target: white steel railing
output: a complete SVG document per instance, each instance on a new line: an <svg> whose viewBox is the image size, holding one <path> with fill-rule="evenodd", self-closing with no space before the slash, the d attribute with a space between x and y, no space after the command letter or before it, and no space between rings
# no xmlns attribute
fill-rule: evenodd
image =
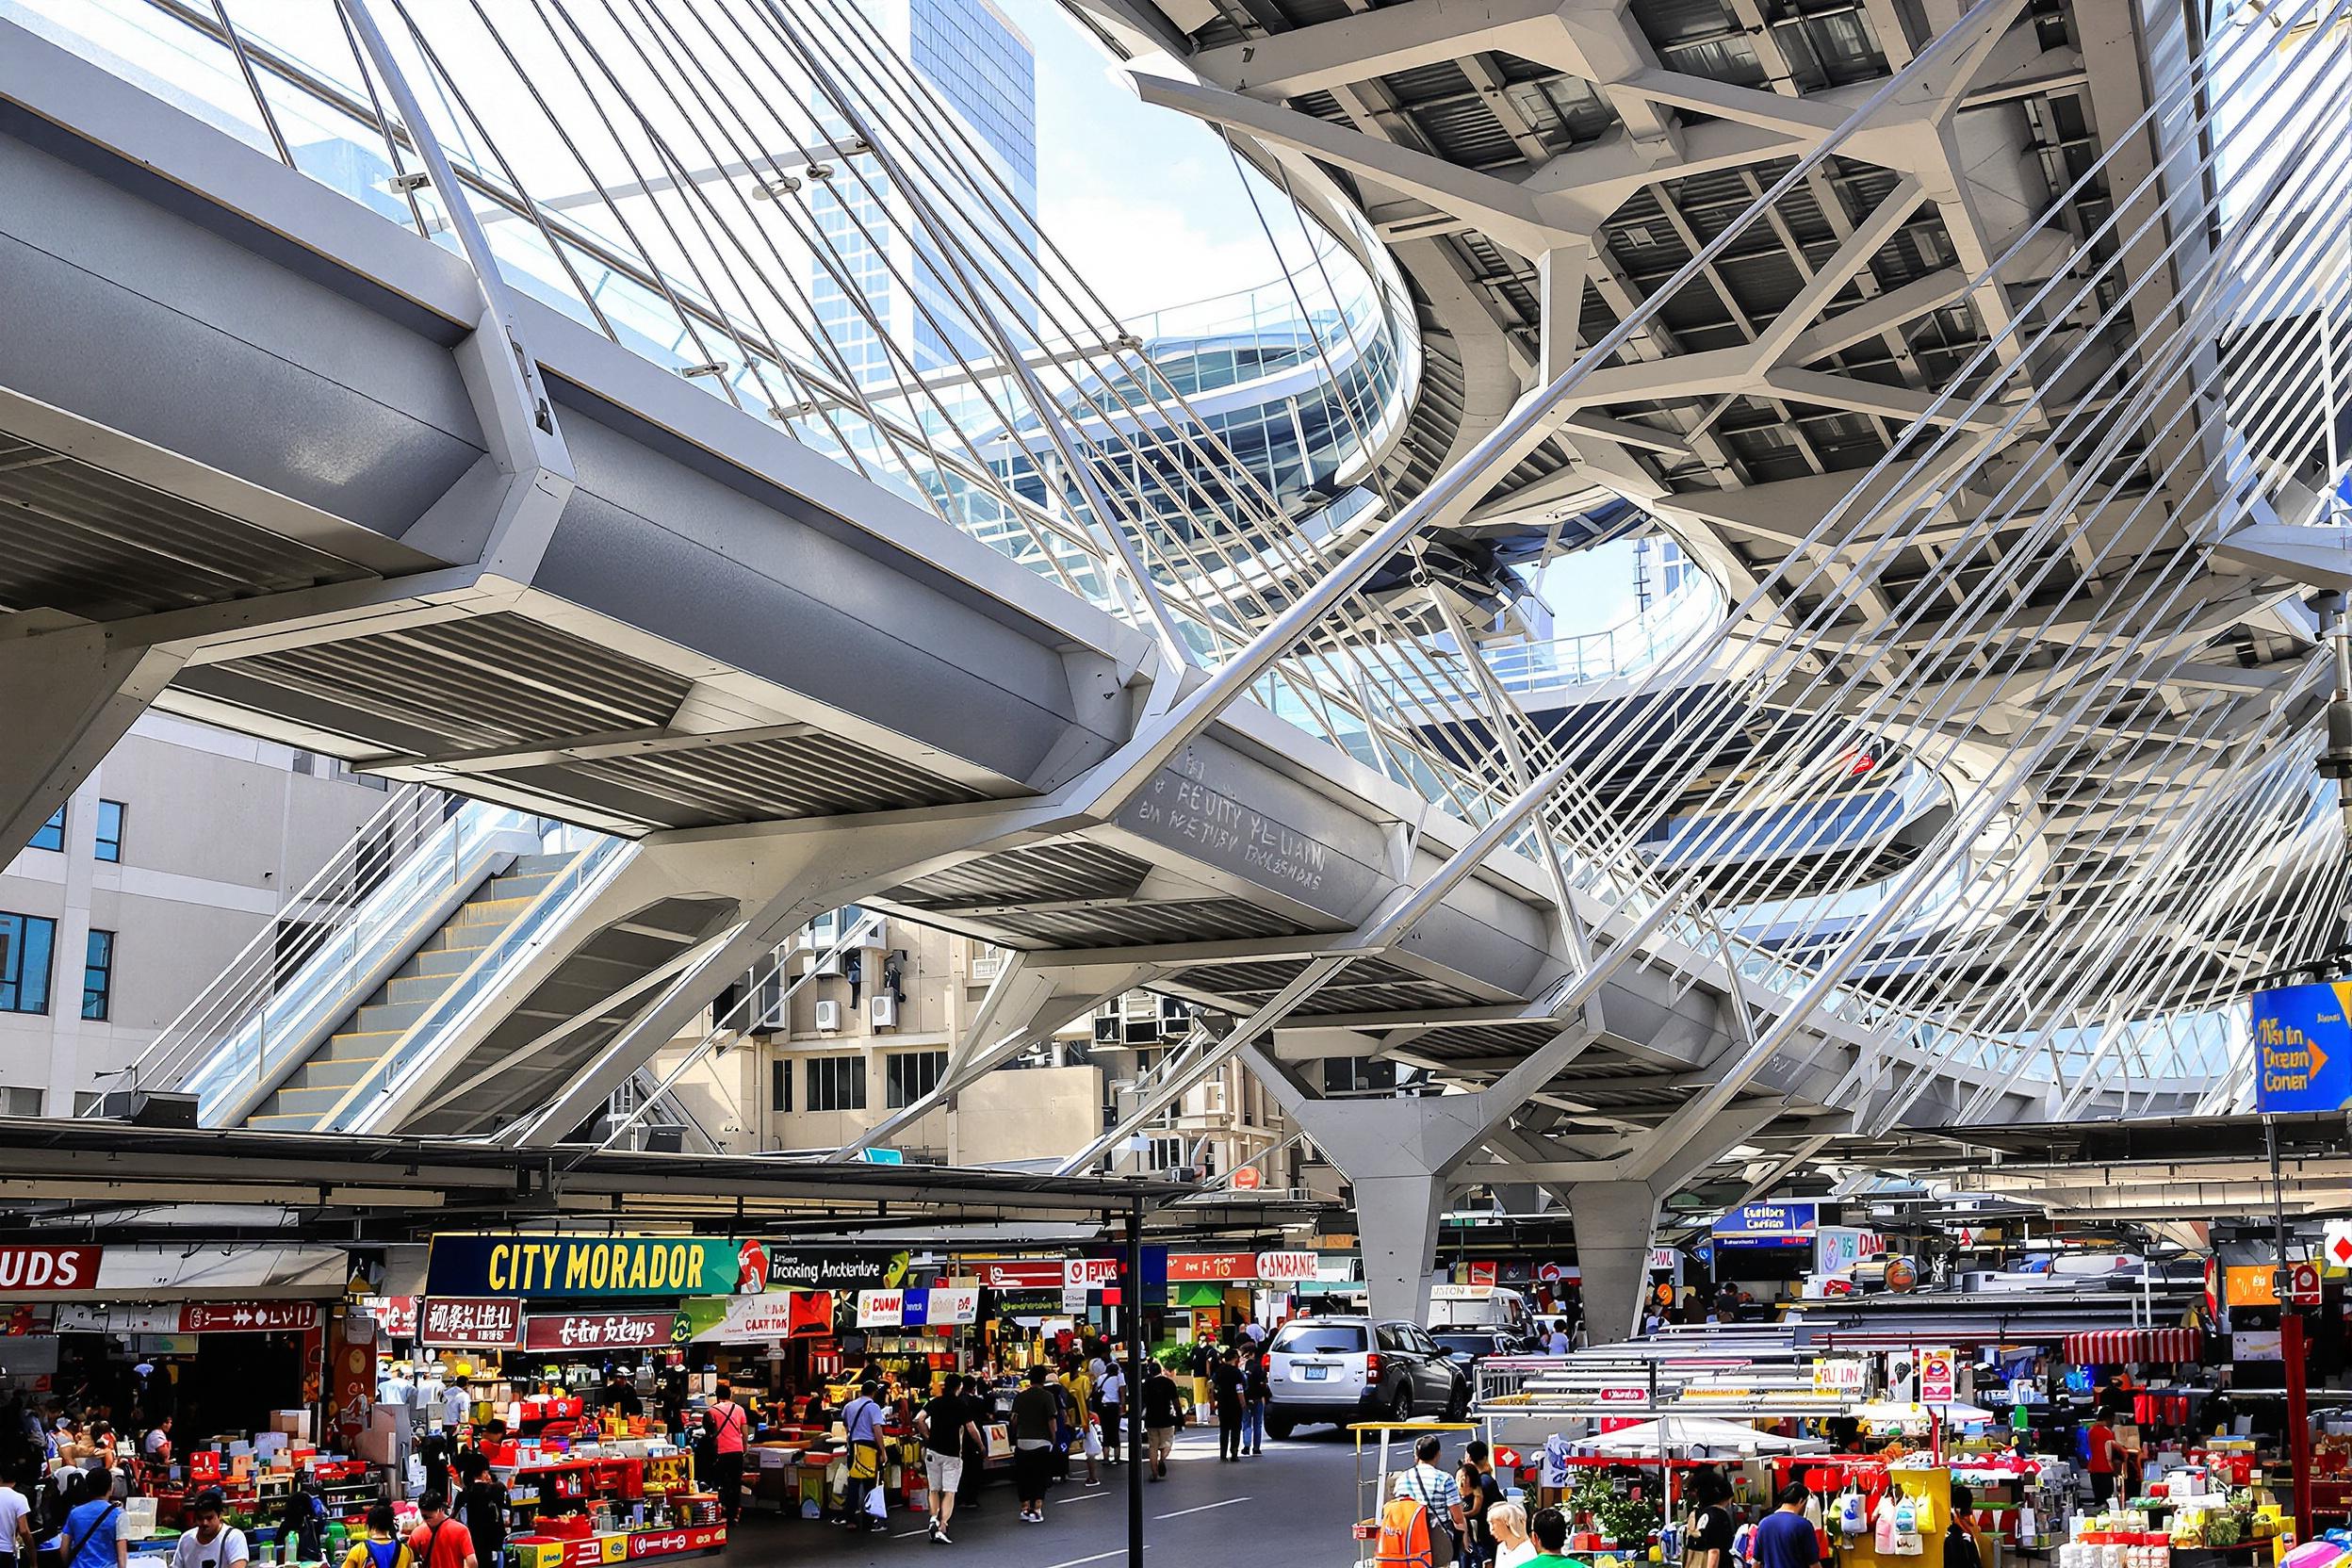
<svg viewBox="0 0 2352 1568"><path fill-rule="evenodd" d="M444 833L451 798L423 786L397 786L377 809L302 885L284 896L278 907L216 977L170 1021L124 1072L125 1087L172 1091L183 1088L203 1059L224 1040L247 1038L246 1054L257 1062L274 1039L283 1040L287 1031L278 1015L284 987L321 954L349 949L357 939L354 928L370 900L423 843Z"/></svg>

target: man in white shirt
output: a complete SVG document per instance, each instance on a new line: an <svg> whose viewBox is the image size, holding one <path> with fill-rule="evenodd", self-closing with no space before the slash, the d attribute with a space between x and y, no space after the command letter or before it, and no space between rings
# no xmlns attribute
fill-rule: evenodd
<svg viewBox="0 0 2352 1568"><path fill-rule="evenodd" d="M1106 1462L1119 1463L1120 1446L1127 1423L1124 1413L1126 1380L1124 1369L1113 1362L1095 1386Z"/></svg>
<svg viewBox="0 0 2352 1568"><path fill-rule="evenodd" d="M30 1522L30 1508L27 1499L5 1478L0 1478L0 1560L12 1561L24 1568L34 1561L36 1543Z"/></svg>
<svg viewBox="0 0 2352 1568"><path fill-rule="evenodd" d="M192 1508L196 1527L178 1537L173 1549L173 1568L247 1568L250 1554L244 1533L222 1524L223 1493L209 1489L198 1496Z"/></svg>
<svg viewBox="0 0 2352 1568"><path fill-rule="evenodd" d="M471 1392L463 1380L452 1377L443 1387L443 1424L451 1430L470 1423L472 1399Z"/></svg>
<svg viewBox="0 0 2352 1568"><path fill-rule="evenodd" d="M1254 1318L1243 1326L1241 1332L1250 1342L1253 1348L1262 1347L1267 1336L1266 1331L1263 1325Z"/></svg>
<svg viewBox="0 0 2352 1568"><path fill-rule="evenodd" d="M142 1443L142 1456L151 1463L169 1464L172 1456L171 1437L172 1416L167 1414L158 1418L154 1428L147 1432Z"/></svg>

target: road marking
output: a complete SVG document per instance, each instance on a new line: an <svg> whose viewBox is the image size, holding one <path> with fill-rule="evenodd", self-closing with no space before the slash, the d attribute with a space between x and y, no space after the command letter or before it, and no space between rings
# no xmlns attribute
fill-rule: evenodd
<svg viewBox="0 0 2352 1568"><path fill-rule="evenodd" d="M1078 1568L1082 1565L1125 1555L1125 1547L1115 1550L1102 1552L1050 1565L1047 1568ZM1151 1549L1151 1544L1147 1543L1145 1550Z"/></svg>
<svg viewBox="0 0 2352 1568"><path fill-rule="evenodd" d="M1056 1500L1056 1506L1065 1506L1071 1503L1088 1500L1096 1500L1112 1495L1108 1488L1099 1488L1086 1491L1073 1495Z"/></svg>
<svg viewBox="0 0 2352 1568"><path fill-rule="evenodd" d="M1250 1500L1249 1496L1239 1496L1154 1516L1158 1520L1166 1520L1213 1510Z"/></svg>

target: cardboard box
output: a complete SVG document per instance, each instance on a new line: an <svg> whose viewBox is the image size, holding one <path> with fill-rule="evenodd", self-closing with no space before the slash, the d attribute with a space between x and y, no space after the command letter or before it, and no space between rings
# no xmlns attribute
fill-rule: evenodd
<svg viewBox="0 0 2352 1568"><path fill-rule="evenodd" d="M270 1430L310 1441L313 1435L311 1426L312 1413L305 1409L272 1411L268 1424Z"/></svg>

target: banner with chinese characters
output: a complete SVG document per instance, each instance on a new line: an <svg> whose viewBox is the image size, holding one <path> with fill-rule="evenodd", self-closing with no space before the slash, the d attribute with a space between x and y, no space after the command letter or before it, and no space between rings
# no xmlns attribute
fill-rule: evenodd
<svg viewBox="0 0 2352 1568"><path fill-rule="evenodd" d="M57 1326L59 1332L92 1332L181 1334L307 1331L319 1327L321 1320L318 1303L307 1301L230 1301L152 1305L100 1306L66 1304L57 1308Z"/></svg>
<svg viewBox="0 0 2352 1568"><path fill-rule="evenodd" d="M522 1344L522 1302L514 1298L424 1298L417 1312L416 1337L421 1346L490 1348L514 1348Z"/></svg>
<svg viewBox="0 0 2352 1568"><path fill-rule="evenodd" d="M532 1315L525 1320L523 1347L526 1350L558 1350L631 1348L682 1343L691 1331L682 1315L674 1311L656 1312Z"/></svg>

